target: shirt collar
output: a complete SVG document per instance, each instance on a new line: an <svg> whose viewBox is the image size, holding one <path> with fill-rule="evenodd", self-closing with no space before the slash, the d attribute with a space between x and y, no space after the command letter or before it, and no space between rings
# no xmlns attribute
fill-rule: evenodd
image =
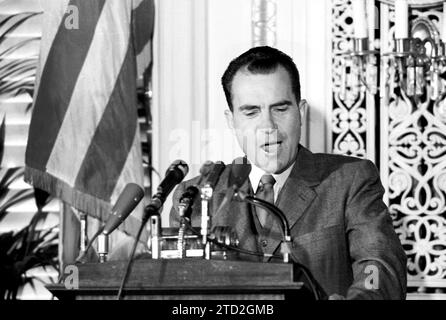
<svg viewBox="0 0 446 320"><path fill-rule="evenodd" d="M249 177L254 193L256 193L257 189L258 186L261 178L266 172L260 168L252 164L252 169L250 173ZM279 174L272 174L276 182L274 185L274 189L277 190L283 189L282 188L289 176L293 167L294 167L295 163L295 161L293 164L289 166L286 170Z"/></svg>

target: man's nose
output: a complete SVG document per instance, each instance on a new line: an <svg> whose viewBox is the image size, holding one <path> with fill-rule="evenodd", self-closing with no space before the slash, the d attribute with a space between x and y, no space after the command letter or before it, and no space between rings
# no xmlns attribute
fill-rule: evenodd
<svg viewBox="0 0 446 320"><path fill-rule="evenodd" d="M263 111L262 114L261 122L259 128L260 129L268 131L272 131L276 129L277 129L277 127L273 117L272 116L270 111Z"/></svg>

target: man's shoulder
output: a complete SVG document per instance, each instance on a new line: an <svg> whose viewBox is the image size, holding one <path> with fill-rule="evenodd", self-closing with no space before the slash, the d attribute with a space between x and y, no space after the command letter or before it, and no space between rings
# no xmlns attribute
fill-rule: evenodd
<svg viewBox="0 0 446 320"><path fill-rule="evenodd" d="M356 166L361 165L361 161L362 162L370 161L361 158L350 156L343 155L339 154L323 153L313 153L313 155L315 162L321 164L325 164L326 166L330 166L349 165Z"/></svg>
<svg viewBox="0 0 446 320"><path fill-rule="evenodd" d="M354 175L358 172L363 172L370 176L370 174L374 175L378 174L378 170L373 162L369 160L351 156L347 156L338 154L322 153L312 153L313 161L313 165L317 171L321 174L322 178L329 176L335 172L339 172L348 175Z"/></svg>

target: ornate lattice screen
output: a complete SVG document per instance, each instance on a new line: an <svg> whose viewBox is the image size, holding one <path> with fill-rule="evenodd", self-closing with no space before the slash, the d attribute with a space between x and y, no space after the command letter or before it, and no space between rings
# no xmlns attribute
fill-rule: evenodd
<svg viewBox="0 0 446 320"><path fill-rule="evenodd" d="M409 292L443 293L446 286L446 108L445 97L434 100L429 91L415 98L409 96L400 88L395 76L395 70L385 52L392 52L394 28L394 8L388 2L372 1L373 10L371 15L376 25L375 33L371 39L371 44L380 50L374 61L370 61L367 74L372 77L377 76L379 80L379 88L376 92L355 81L358 77L354 72L355 68L350 68L340 54L352 48L353 22L350 0L332 0L333 93L332 130L332 152L368 158L379 166L382 180L386 190L385 200L389 206L395 227L408 257L408 280ZM410 7L410 25L414 26L420 20L429 25L431 36L438 39L443 16L441 3L429 5L415 5ZM351 76L354 81L343 81ZM343 84L350 83L350 87Z"/></svg>

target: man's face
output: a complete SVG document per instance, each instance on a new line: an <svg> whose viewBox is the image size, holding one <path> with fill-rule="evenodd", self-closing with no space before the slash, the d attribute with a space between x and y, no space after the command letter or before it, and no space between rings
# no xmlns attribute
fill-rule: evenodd
<svg viewBox="0 0 446 320"><path fill-rule="evenodd" d="M290 77L284 67L280 66L271 74L251 74L245 68L238 71L234 77L231 88L233 108L233 112L226 111L226 116L229 126L234 130L238 142L250 161L268 173L280 173L287 169L296 159L301 132L301 118L300 109L292 90Z"/></svg>

